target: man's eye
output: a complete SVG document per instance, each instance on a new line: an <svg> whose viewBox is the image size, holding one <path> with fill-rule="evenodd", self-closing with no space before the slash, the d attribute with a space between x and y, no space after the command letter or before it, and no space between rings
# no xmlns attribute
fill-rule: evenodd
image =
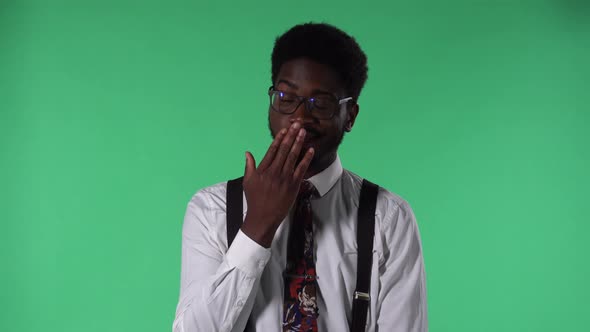
<svg viewBox="0 0 590 332"><path fill-rule="evenodd" d="M333 106L333 104L332 100L324 98L316 98L313 105L319 109L324 109L329 108Z"/></svg>
<svg viewBox="0 0 590 332"><path fill-rule="evenodd" d="M280 101L283 103L291 103L296 101L296 98L294 96L290 95L285 95L285 94L281 96Z"/></svg>

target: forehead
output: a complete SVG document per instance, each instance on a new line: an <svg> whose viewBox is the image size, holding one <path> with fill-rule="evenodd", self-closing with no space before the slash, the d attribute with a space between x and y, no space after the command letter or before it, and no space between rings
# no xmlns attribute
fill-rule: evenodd
<svg viewBox="0 0 590 332"><path fill-rule="evenodd" d="M343 89L342 85L337 73L330 67L306 58L297 58L284 63L281 67L274 83L281 86L285 85L295 89L300 93L310 93L313 91L325 91L337 94L341 93ZM279 83L286 80L290 85Z"/></svg>

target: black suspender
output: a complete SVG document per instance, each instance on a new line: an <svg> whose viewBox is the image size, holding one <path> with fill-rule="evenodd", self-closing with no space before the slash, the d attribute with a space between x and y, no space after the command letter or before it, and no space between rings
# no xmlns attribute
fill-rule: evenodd
<svg viewBox="0 0 590 332"><path fill-rule="evenodd" d="M227 238L228 250L243 222L243 190L242 183L243 177L242 177L228 181L227 185L226 202L226 222Z"/></svg>
<svg viewBox="0 0 590 332"><path fill-rule="evenodd" d="M353 296L352 319L351 332L365 331L365 327L370 300L370 287L374 230L376 204L379 187L367 180L363 180L359 201L359 205L357 225L357 244L358 248L357 261L357 274L356 289Z"/></svg>
<svg viewBox="0 0 590 332"><path fill-rule="evenodd" d="M242 177L227 181L226 204L226 222L227 240L228 250L243 222L243 187L242 183L243 177ZM252 331L252 323L249 317L244 331Z"/></svg>
<svg viewBox="0 0 590 332"><path fill-rule="evenodd" d="M357 276L356 289L353 295L352 319L351 332L358 332L365 331L365 327L370 300L370 285L372 261L372 255L376 204L379 187L367 180L363 180L359 201L359 205L357 225L357 244L358 248L357 263ZM243 222L243 196L242 177L228 181L226 199L227 218L226 223L228 249L231 244ZM251 325L250 319L246 327L246 331L252 330L248 327Z"/></svg>

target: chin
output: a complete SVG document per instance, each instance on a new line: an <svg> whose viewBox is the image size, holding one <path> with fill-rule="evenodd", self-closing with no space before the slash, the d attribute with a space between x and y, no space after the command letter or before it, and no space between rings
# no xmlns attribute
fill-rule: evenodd
<svg viewBox="0 0 590 332"><path fill-rule="evenodd" d="M314 151L314 154L311 161L310 166L310 167L314 166L315 162L318 160L321 155L321 150L317 145L313 144L304 144L302 147L301 152L299 158L299 162L301 161L309 149L309 148L313 147Z"/></svg>
<svg viewBox="0 0 590 332"><path fill-rule="evenodd" d="M308 148L312 148L316 151L314 152L318 152L318 144L314 142L309 142L307 141L303 143L302 148L302 152L306 152L310 149Z"/></svg>

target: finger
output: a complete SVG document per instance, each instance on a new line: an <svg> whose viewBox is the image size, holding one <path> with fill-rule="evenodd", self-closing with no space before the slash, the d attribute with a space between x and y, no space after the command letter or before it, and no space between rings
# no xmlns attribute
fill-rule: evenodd
<svg viewBox="0 0 590 332"><path fill-rule="evenodd" d="M299 164L298 165L293 175L293 179L297 182L298 182L302 181L315 153L315 151L313 148L309 148L306 152L303 158Z"/></svg>
<svg viewBox="0 0 590 332"><path fill-rule="evenodd" d="M281 171L288 155L290 151L301 126L300 122L295 122L289 129L287 133L281 142L279 146L274 159L272 163L269 167L274 169L277 173Z"/></svg>
<svg viewBox="0 0 590 332"><path fill-rule="evenodd" d="M276 134L274 139L262 160L258 166L258 169L261 171L265 170L272 162L274 159L276 152L277 151L284 136L287 132L287 128L284 128Z"/></svg>
<svg viewBox="0 0 590 332"><path fill-rule="evenodd" d="M297 161L299 158L304 140L306 133L305 129L301 128L298 133L293 144L283 167L283 173L287 175L288 174L292 174L295 168Z"/></svg>
<svg viewBox="0 0 590 332"><path fill-rule="evenodd" d="M249 178L253 173L256 169L256 164L255 160L253 156L250 152L246 152L246 165L245 169L244 178Z"/></svg>

